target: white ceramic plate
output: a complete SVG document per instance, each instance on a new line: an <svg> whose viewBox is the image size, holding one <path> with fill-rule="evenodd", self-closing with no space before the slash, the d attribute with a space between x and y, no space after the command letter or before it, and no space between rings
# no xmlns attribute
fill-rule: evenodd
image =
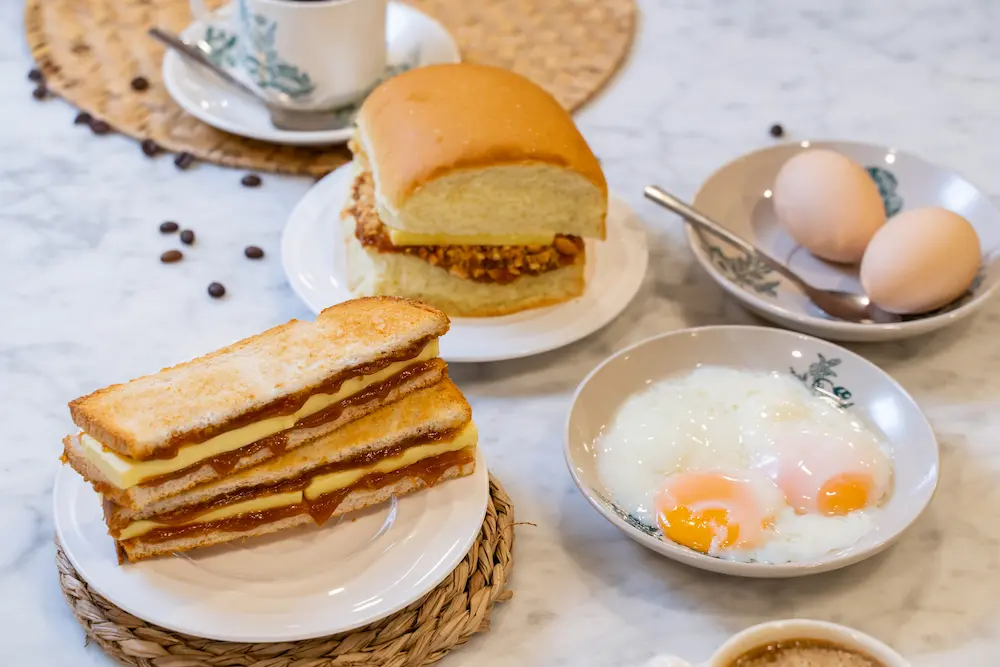
<svg viewBox="0 0 1000 667"><path fill-rule="evenodd" d="M54 517L57 536L74 567L97 592L127 612L168 629L210 639L240 642L273 642L301 640L354 629L395 612L420 598L447 577L466 555L481 528L489 495L487 467L480 451L475 474L342 518L321 528L313 526L194 552L118 566L112 539L107 534L97 493L66 465L58 471L54 493Z"/></svg>
<svg viewBox="0 0 1000 667"><path fill-rule="evenodd" d="M785 264L814 286L862 293L856 267L839 266L819 260L791 240L778 225L769 194L779 169L788 158L808 148L828 148L843 154L869 169L881 190L887 213L927 206L940 206L962 215L973 225L980 238L984 259L983 269L967 296L938 313L892 324L859 324L833 320L810 303L803 292L758 261L748 261L739 250L688 225L686 238L697 260L721 287L755 313L779 325L832 340L883 342L931 332L965 318L981 308L1000 285L1000 262L994 261L1000 252L1000 212L983 193L956 173L895 149L869 144L846 142L804 142L774 147L750 153L722 167L705 182L695 196L694 206Z"/></svg>
<svg viewBox="0 0 1000 667"><path fill-rule="evenodd" d="M216 128L234 134L273 143L296 145L326 145L346 142L353 132L350 126L337 130L306 132L279 130L272 126L265 108L248 96L220 81L215 75L196 65L189 64L173 51L167 50L163 64L163 77L168 93L188 113ZM387 17L387 40L389 63L387 75L414 67L460 61L459 50L453 38L435 19L401 2L389 2ZM182 32L182 38L190 43L205 39L217 50L221 49L218 63L242 80L246 78L226 51L235 48L235 36L225 31L223 20L231 9L227 4L216 15L220 22L211 24L195 21ZM354 108L342 110L346 114L353 117Z"/></svg>
<svg viewBox="0 0 1000 667"><path fill-rule="evenodd" d="M612 196L607 221L607 241L601 242L587 241L587 287L583 296L566 303L507 316L488 318L453 318L451 330L440 342L441 356L450 362L483 362L518 358L551 350L582 339L612 321L628 304L641 286L648 262L648 251L644 227L624 202ZM282 237L282 259L285 273L294 291L316 314L326 307L353 298L347 287L346 248L339 230L339 214L348 195L354 168L349 164L334 171L314 186L299 203L288 220Z"/></svg>
<svg viewBox="0 0 1000 667"><path fill-rule="evenodd" d="M861 561L887 548L919 517L934 495L939 473L939 453L935 435L916 403L897 382L867 360L843 348L809 336L765 327L722 326L678 331L645 340L610 357L589 374L578 387L568 419L565 455L574 481L591 504L612 523L641 544L679 562L720 573L751 577L795 577L837 569ZM794 372L802 381L840 396L847 409L881 432L892 450L894 488L887 502L872 514L875 527L856 544L812 561L787 564L739 563L701 554L666 539L657 527L649 526L617 507L597 472L597 441L623 402L650 382L689 373L702 364L758 371Z"/></svg>

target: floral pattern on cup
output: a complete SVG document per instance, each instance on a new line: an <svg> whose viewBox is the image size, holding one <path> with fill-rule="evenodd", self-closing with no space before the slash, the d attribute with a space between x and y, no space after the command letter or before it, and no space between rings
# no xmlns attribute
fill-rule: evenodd
<svg viewBox="0 0 1000 667"><path fill-rule="evenodd" d="M276 49L277 22L250 11L245 2L239 2L239 17L245 34L249 36L249 44L244 44L242 57L248 73L260 88L276 90L293 99L305 97L314 91L315 87L308 73L281 58Z"/></svg>

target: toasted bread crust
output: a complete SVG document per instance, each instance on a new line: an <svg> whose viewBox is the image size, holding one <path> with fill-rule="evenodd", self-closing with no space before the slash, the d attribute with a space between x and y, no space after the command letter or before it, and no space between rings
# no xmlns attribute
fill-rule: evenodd
<svg viewBox="0 0 1000 667"><path fill-rule="evenodd" d="M219 473L208 463L194 469L187 475L153 486L141 485L123 490L113 485L86 457L78 435L64 437L64 460L99 492L119 506L135 512L141 512L151 505L199 486L266 462L276 456L268 447L238 460L232 470L224 474ZM447 368L444 360L436 359L426 372L393 389L383 399L345 409L339 418L319 427L308 428L302 427L289 429L286 451L309 444L327 436L350 423L363 418L416 392L447 380Z"/></svg>
<svg viewBox="0 0 1000 667"><path fill-rule="evenodd" d="M327 381L358 366L391 357L396 351L421 341L425 343L446 333L450 325L446 315L434 308L412 300L390 297L372 297L353 300L327 308L311 323L294 320L195 359L125 383L110 386L69 402L72 419L81 429L111 449L137 460L151 459L179 442L196 442L222 430L244 415L267 409L294 394L312 393Z"/></svg>
<svg viewBox="0 0 1000 667"><path fill-rule="evenodd" d="M154 543L143 543L142 536L122 541L115 540L115 546L120 565L126 562L136 562L158 556L182 552L232 541L274 533L286 529L313 524L313 520L309 514L303 514L260 525L251 530L233 533L217 531L195 536ZM393 495L400 496L418 491L428 487L420 477L407 477L393 484L372 491L358 490L351 493L333 513L334 517L372 507L386 501ZM439 483L471 474L475 471L475 461L450 468L443 474Z"/></svg>

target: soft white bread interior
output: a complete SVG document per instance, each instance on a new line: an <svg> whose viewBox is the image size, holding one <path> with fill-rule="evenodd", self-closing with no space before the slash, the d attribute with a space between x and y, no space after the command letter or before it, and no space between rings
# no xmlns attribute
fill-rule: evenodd
<svg viewBox="0 0 1000 667"><path fill-rule="evenodd" d="M347 249L348 288L356 295L386 294L415 299L429 304L455 317L481 317L498 316L533 308L557 304L583 295L585 286L585 254L581 253L574 264L534 276L526 275L506 284L483 282L460 278L413 255L380 251L362 246L354 234L354 219L347 215L343 222L344 241Z"/></svg>
<svg viewBox="0 0 1000 667"><path fill-rule="evenodd" d="M144 542L141 537L116 542L120 562L128 561L134 562L153 557L215 545L236 540L265 535L292 528L314 524L310 514L301 514L259 525L249 530L234 532L216 530L191 536L183 536L158 542ZM401 479L387 486L372 490L358 489L351 492L333 512L334 517L374 506L387 500L394 495L401 496L426 488L426 482L417 475ZM472 474L475 468L475 462L452 466L441 477L441 482Z"/></svg>
<svg viewBox="0 0 1000 667"><path fill-rule="evenodd" d="M69 405L73 422L103 445L129 457L140 460L150 458L175 439L214 435L213 430L240 416L263 409L275 401L311 389L342 372L365 363L384 358L420 340L443 335L449 327L446 315L427 305L397 298L369 298L350 301L325 309L314 322L291 321L207 355L123 384L113 385L72 401Z"/></svg>
<svg viewBox="0 0 1000 667"><path fill-rule="evenodd" d="M388 227L412 233L467 236L569 235L604 239L608 187L599 163L566 110L545 90L520 75L499 68L469 64L445 64L414 69L385 81L366 99L357 116L357 141L373 174L379 215Z"/></svg>
<svg viewBox="0 0 1000 667"><path fill-rule="evenodd" d="M209 462L193 468L187 473L154 485L139 485L124 489L117 488L87 456L79 435L64 438L64 458L86 480L92 483L98 491L118 505L136 512L145 510L159 502L188 490L262 463L275 455L268 446L238 458L231 470L221 474ZM286 450L290 450L325 436L350 423L401 399L408 394L440 382L447 376L446 363L438 358L428 366L427 371L414 376L391 389L385 396L368 403L347 406L337 418L318 427L297 427L287 432Z"/></svg>
<svg viewBox="0 0 1000 667"><path fill-rule="evenodd" d="M408 439L432 433L461 428L471 422L471 408L458 388L447 378L434 385L411 393L401 399L312 442L257 465L198 486L150 504L137 511L123 507L118 508L107 517L109 525L151 517L163 513L199 504L238 490L276 484L286 480L298 478L321 466L350 459L361 454L394 446Z"/></svg>

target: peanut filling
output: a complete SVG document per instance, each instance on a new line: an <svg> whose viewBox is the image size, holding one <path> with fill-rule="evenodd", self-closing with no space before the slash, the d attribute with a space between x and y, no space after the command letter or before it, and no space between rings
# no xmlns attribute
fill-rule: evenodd
<svg viewBox="0 0 1000 667"><path fill-rule="evenodd" d="M378 216L375 204L374 181L370 171L364 170L357 175L352 188L352 201L343 213L355 219L355 236L362 245L375 248L380 252L394 252L415 256L460 278L481 282L508 284L523 275L535 276L571 265L584 258L585 248L583 239L573 236L557 235L551 245L503 246L471 245L401 246L393 245L387 228Z"/></svg>

